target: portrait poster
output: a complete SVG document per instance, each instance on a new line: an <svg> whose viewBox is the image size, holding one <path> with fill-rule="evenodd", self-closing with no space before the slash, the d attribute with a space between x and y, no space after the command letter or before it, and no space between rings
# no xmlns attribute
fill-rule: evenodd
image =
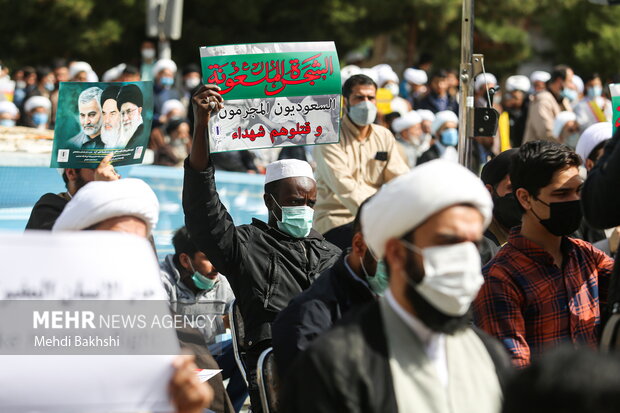
<svg viewBox="0 0 620 413"><path fill-rule="evenodd" d="M112 164L117 165L141 164L149 140L153 115L153 82L147 82L64 82L60 84L51 162L50 166L56 168L95 168L106 155L113 151Z"/></svg>
<svg viewBox="0 0 620 413"><path fill-rule="evenodd" d="M217 85L224 100L224 108L212 116L209 125L210 148L212 153L252 149L337 143L339 139L341 92L340 67L334 42L307 42L303 43L272 43L229 45L200 48L203 78L205 83Z"/></svg>
<svg viewBox="0 0 620 413"><path fill-rule="evenodd" d="M613 133L615 134L616 129L620 126L620 83L609 84L609 86L612 99L612 105L613 113L612 117Z"/></svg>

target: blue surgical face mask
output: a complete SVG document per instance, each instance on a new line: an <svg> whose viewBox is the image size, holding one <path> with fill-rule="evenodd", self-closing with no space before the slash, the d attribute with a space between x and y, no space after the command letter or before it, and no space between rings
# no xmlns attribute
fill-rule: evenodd
<svg viewBox="0 0 620 413"><path fill-rule="evenodd" d="M161 77L160 80L161 85L165 87L169 87L173 85L174 83L174 78L165 76L166 77Z"/></svg>
<svg viewBox="0 0 620 413"><path fill-rule="evenodd" d="M15 126L16 122L14 120L10 119L1 119L0 122L0 126L4 126L9 127Z"/></svg>
<svg viewBox="0 0 620 413"><path fill-rule="evenodd" d="M600 86L593 86L588 88L587 89L587 96L591 98L593 98L598 97L602 95L603 88Z"/></svg>
<svg viewBox="0 0 620 413"><path fill-rule="evenodd" d="M569 88L564 87L561 93L561 96L567 99L572 102L578 98L578 94L577 91L574 90Z"/></svg>
<svg viewBox="0 0 620 413"><path fill-rule="evenodd" d="M44 84L44 88L48 91L50 92L54 91L55 87L55 84L52 82L47 82Z"/></svg>
<svg viewBox="0 0 620 413"><path fill-rule="evenodd" d="M370 276L366 270L364 264L364 259L360 257L361 266L366 280L371 290L377 295L382 296L387 288L389 283L389 279L385 265L384 260L377 260L374 254L370 253L373 258L377 263L376 269L374 275ZM370 252L370 248L366 251Z"/></svg>
<svg viewBox="0 0 620 413"><path fill-rule="evenodd" d="M47 123L49 117L47 113L34 113L32 116L32 120L34 124L34 125L39 126L43 125Z"/></svg>
<svg viewBox="0 0 620 413"><path fill-rule="evenodd" d="M195 270L193 266L190 261L190 267L194 272L192 276L192 280L196 286L198 288L202 290L209 291L214 288L218 281L218 277L212 279L203 275L199 272Z"/></svg>
<svg viewBox="0 0 620 413"><path fill-rule="evenodd" d="M440 141L443 145L448 146L456 146L458 143L458 133L456 129L454 128L449 128L444 130L443 130L440 135Z"/></svg>
<svg viewBox="0 0 620 413"><path fill-rule="evenodd" d="M277 220L277 225L280 230L295 238L304 238L309 234L312 227L313 221L314 210L307 206L280 206L272 195L271 196L282 212L282 220Z"/></svg>

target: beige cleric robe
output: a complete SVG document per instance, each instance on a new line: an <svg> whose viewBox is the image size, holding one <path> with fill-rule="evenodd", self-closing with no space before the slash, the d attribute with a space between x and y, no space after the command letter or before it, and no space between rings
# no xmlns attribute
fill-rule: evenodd
<svg viewBox="0 0 620 413"><path fill-rule="evenodd" d="M448 374L447 388L441 382L435 367L427 355L422 341L383 298L381 302L381 313L385 326L391 370L399 413L497 413L501 410L502 393L493 362L484 345L475 332L470 329L451 335L445 335L445 344Z"/></svg>

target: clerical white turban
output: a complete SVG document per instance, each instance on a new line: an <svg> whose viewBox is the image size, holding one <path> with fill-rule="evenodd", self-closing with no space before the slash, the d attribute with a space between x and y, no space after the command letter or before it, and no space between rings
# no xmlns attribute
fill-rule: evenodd
<svg viewBox="0 0 620 413"><path fill-rule="evenodd" d="M72 63L69 68L69 78L72 79L78 74L82 72L84 72L88 73L92 72L92 67L86 62L82 61L78 61L73 63Z"/></svg>
<svg viewBox="0 0 620 413"><path fill-rule="evenodd" d="M525 92L529 92L531 86L531 82L526 76L520 75L510 76L506 81L505 86L506 92L511 92L517 90Z"/></svg>
<svg viewBox="0 0 620 413"><path fill-rule="evenodd" d="M555 138L558 139L564 127L568 122L572 121L576 121L576 116L574 112L562 111L556 117L554 121L552 133Z"/></svg>
<svg viewBox="0 0 620 413"><path fill-rule="evenodd" d="M485 229L489 224L492 217L493 202L489 193L478 177L464 167L456 163L439 159L429 162L416 167L385 185L363 207L361 213L361 221L364 239L376 256L383 258L387 241L392 238L399 238L422 224L433 215L448 207L460 204L470 204L479 210L483 217Z"/></svg>
<svg viewBox="0 0 620 413"><path fill-rule="evenodd" d="M51 101L47 98L43 96L31 96L24 104L24 109L27 113L34 109L41 107L49 111L51 108Z"/></svg>
<svg viewBox="0 0 620 413"><path fill-rule="evenodd" d="M435 119L435 115L432 111L425 109L419 109L415 111L421 116L421 117L423 121L428 121L433 122Z"/></svg>
<svg viewBox="0 0 620 413"><path fill-rule="evenodd" d="M546 83L551 77L551 76L548 72L544 71L534 71L530 76L530 81L533 82L544 82Z"/></svg>
<svg viewBox="0 0 620 413"><path fill-rule="evenodd" d="M115 181L94 181L87 184L74 195L54 224L53 231L75 231L85 229L109 219L124 216L132 216L143 220L147 226L147 231L149 235L157 223L159 212L159 203L155 194L145 182L139 179L128 178Z"/></svg>
<svg viewBox="0 0 620 413"><path fill-rule="evenodd" d="M474 85L474 90L478 90L487 84L491 85L491 84L495 85L497 84L497 80L495 76L491 73L481 73L475 78Z"/></svg>
<svg viewBox="0 0 620 413"><path fill-rule="evenodd" d="M15 116L19 114L19 111L17 107L13 102L7 101L0 101L0 114L5 113L7 113L12 116Z"/></svg>
<svg viewBox="0 0 620 413"><path fill-rule="evenodd" d="M611 139L613 130L612 123L608 122L599 122L601 123L596 123L588 127L581 135L577 143L575 152L581 157L583 166L585 166L585 161L590 155L593 149L600 143Z"/></svg>
<svg viewBox="0 0 620 413"><path fill-rule="evenodd" d="M153 67L153 76L157 76L161 70L168 69L171 70L175 74L177 70L177 66L175 62L170 59L161 59L157 61L156 62Z"/></svg>
<svg viewBox="0 0 620 413"><path fill-rule="evenodd" d="M273 162L267 165L266 168L265 184L282 179L293 177L306 177L314 181L315 181L312 169L309 163L305 161L294 159L286 159Z"/></svg>
<svg viewBox="0 0 620 413"><path fill-rule="evenodd" d="M427 73L423 70L411 68L407 68L403 74L406 81L418 85L424 85L428 82L428 77Z"/></svg>
<svg viewBox="0 0 620 413"><path fill-rule="evenodd" d="M435 118L431 125L431 134L435 134L446 122L453 122L458 124L458 116L453 112L449 110L441 111L435 114Z"/></svg>
<svg viewBox="0 0 620 413"><path fill-rule="evenodd" d="M395 119L392 124L392 128L397 134L417 124L421 123L422 119L420 115L415 111L410 111L404 115Z"/></svg>

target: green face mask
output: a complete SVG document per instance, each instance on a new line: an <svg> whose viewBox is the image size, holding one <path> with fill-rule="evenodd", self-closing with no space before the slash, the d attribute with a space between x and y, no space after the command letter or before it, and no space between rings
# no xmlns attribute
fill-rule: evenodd
<svg viewBox="0 0 620 413"><path fill-rule="evenodd" d="M197 288L208 291L212 290L218 282L218 278L212 279L207 277L203 275L199 272L195 270L193 266L190 261L190 266L194 272L192 276L192 280Z"/></svg>
<svg viewBox="0 0 620 413"><path fill-rule="evenodd" d="M376 260L373 254L373 258L377 261L377 266L374 275L370 276L367 272L364 265L363 259L361 259L361 266L365 276L365 278L368 283L371 290L376 294L382 297L384 293L388 286L389 280L385 265L383 260Z"/></svg>
<svg viewBox="0 0 620 413"><path fill-rule="evenodd" d="M282 220L278 220L277 225L280 230L295 238L304 238L309 234L312 227L314 210L307 206L287 206L281 207L272 195L272 198L276 204L282 210Z"/></svg>

